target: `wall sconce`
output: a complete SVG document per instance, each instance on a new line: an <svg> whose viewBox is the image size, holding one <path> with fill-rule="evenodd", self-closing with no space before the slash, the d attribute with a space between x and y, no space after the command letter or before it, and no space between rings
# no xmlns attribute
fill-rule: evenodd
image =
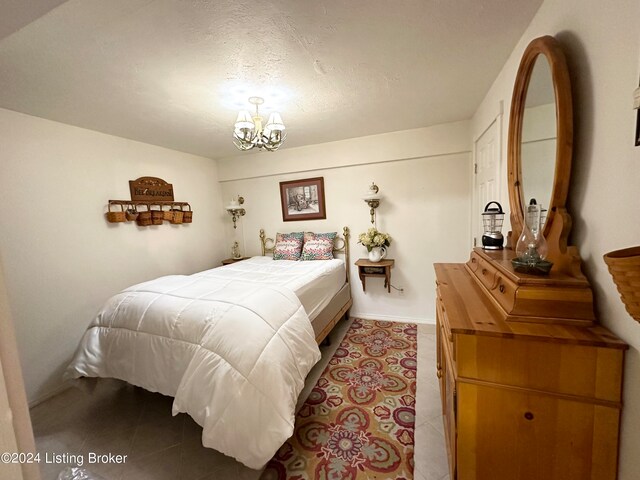
<svg viewBox="0 0 640 480"><path fill-rule="evenodd" d="M226 211L232 216L233 225L235 230L237 227L236 223L240 216L244 216L246 212L242 206L244 203L244 199L242 196L238 196L237 199L232 200L229 205L225 207Z"/></svg>
<svg viewBox="0 0 640 480"><path fill-rule="evenodd" d="M370 206L371 223L375 225L375 209L379 206L382 196L379 192L379 188L373 181L363 198L363 200Z"/></svg>

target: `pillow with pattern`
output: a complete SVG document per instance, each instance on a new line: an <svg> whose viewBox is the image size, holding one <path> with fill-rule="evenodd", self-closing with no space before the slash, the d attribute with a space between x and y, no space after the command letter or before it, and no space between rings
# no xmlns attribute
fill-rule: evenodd
<svg viewBox="0 0 640 480"><path fill-rule="evenodd" d="M303 232L293 232L287 234L277 233L273 256L273 260L293 260L295 261L300 260L303 242Z"/></svg>
<svg viewBox="0 0 640 480"><path fill-rule="evenodd" d="M306 243L307 241L314 240L318 238L326 238L332 241L333 242L337 235L337 232L320 233L308 232L304 232L304 242Z"/></svg>
<svg viewBox="0 0 640 480"><path fill-rule="evenodd" d="M334 242L337 232L323 233L304 232L304 244L302 252L302 260L329 260L334 258L333 254Z"/></svg>

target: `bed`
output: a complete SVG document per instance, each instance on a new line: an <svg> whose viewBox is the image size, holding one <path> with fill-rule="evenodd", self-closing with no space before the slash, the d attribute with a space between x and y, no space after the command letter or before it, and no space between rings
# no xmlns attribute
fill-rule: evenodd
<svg viewBox="0 0 640 480"><path fill-rule="evenodd" d="M352 303L349 286L349 230L345 226L342 238L336 237L333 245L335 254L345 256L342 260L296 262L270 259L275 243L260 232L262 256L190 275L170 275L129 287L107 301L88 328L66 373L67 378L92 377L116 378L151 391L174 397L173 414L187 413L203 428L202 441L204 446L218 450L255 469L261 469L293 431L296 404L307 374L320 357L318 344L347 312Z"/></svg>
<svg viewBox="0 0 640 480"><path fill-rule="evenodd" d="M344 260L343 283L338 275L333 277L334 285L340 286L332 296L326 295L321 309L317 305L307 306L307 312L312 324L316 340L319 343L324 340L339 320L348 315L348 312L352 305L349 268L350 262L349 240L351 231L345 225L342 237L337 236L334 241L333 256ZM275 246L273 238L267 238L262 228L260 234L261 252L263 257L273 255ZM303 304L309 295L304 289L299 289L295 286L296 291ZM325 277L324 282L328 287L326 291L332 292ZM240 262L239 266L244 262Z"/></svg>

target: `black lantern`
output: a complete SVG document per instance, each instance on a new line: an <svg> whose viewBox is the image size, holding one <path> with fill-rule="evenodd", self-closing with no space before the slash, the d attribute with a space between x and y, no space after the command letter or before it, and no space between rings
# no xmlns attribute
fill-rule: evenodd
<svg viewBox="0 0 640 480"><path fill-rule="evenodd" d="M483 224L483 229L482 244L484 249L491 250L496 250L503 249L503 236L501 232L504 218L504 213L501 206L498 202L492 201L487 204L482 214ZM491 207L494 203L497 207Z"/></svg>

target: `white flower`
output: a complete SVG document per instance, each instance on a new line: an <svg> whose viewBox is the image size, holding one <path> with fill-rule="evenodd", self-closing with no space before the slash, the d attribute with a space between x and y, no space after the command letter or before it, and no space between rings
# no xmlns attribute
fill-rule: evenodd
<svg viewBox="0 0 640 480"><path fill-rule="evenodd" d="M366 247L369 252L374 247L386 246L390 246L391 242L391 237L386 233L380 232L373 228L369 228L367 232L361 233L358 237L358 243L359 243Z"/></svg>

